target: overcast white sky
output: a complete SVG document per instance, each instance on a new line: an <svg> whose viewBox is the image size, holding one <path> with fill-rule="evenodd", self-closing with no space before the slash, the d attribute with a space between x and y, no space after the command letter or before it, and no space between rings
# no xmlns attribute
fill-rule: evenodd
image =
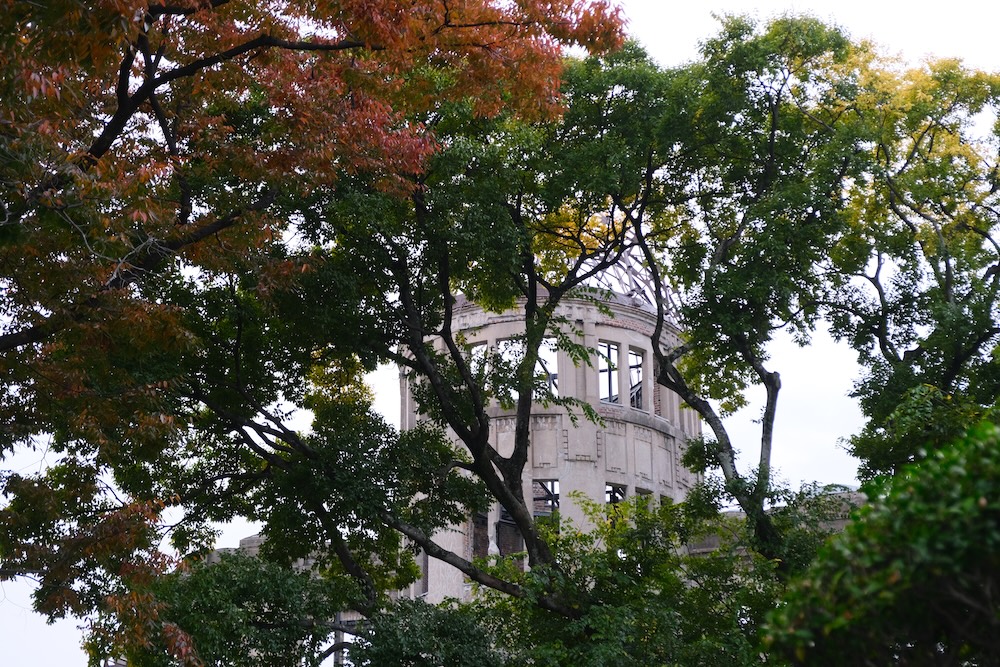
<svg viewBox="0 0 1000 667"><path fill-rule="evenodd" d="M880 0L740 1L670 2L663 0L620 0L633 34L663 66L679 64L696 58L698 42L713 34L717 25L712 14L747 13L765 18L786 12L807 13L844 27L856 39L870 39L882 46L887 53L899 54L915 64L926 57L961 57L968 65L990 70L1000 70L1000 50L996 45L995 31L1000 22L1000 4L967 0L953 0L947 4ZM861 417L847 394L857 373L852 353L821 336L809 350L783 342L772 349L772 368L782 374L783 389L778 409L774 461L782 476L796 486L801 481L853 483L857 464L837 445L838 439L856 431ZM43 620L31 612L28 586L3 582L0 586L0 665L85 666L87 658L79 647L80 634L73 620L46 627ZM749 456L756 456L755 439L760 436L752 421L760 407L738 415L747 424L732 431ZM380 403L395 422L395 399L387 394ZM394 369L383 373L379 386L397 387Z"/></svg>

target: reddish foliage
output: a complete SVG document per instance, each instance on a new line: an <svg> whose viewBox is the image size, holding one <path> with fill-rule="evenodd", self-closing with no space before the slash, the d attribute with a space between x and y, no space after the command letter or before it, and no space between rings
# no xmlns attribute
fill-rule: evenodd
<svg viewBox="0 0 1000 667"><path fill-rule="evenodd" d="M560 50L565 43L606 50L620 44L623 29L616 10L603 0L368 0L256 2L229 0L128 0L25 2L0 1L0 372L7 382L0 400L0 453L47 433L63 462L39 478L0 477L0 489L12 499L0 513L0 579L37 571L43 584L38 608L55 617L100 608L130 617L136 633L156 618L156 600L142 598L140 579L159 571L153 525L161 508L145 465L165 456L185 424L176 390L187 379L185 361L206 343L186 328L184 309L197 306L168 298L172 287L196 276L206 285L229 284L235 294L235 275L253 274L260 293L279 289L310 271L308 260L289 261L284 245L318 193L330 192L342 179L364 177L390 196L407 194L438 143L421 120L446 101L473 100L479 114L493 114L504 108L534 117L557 112ZM167 645L183 661L198 663L185 633L165 626ZM121 593L96 595L110 579L125 583Z"/></svg>

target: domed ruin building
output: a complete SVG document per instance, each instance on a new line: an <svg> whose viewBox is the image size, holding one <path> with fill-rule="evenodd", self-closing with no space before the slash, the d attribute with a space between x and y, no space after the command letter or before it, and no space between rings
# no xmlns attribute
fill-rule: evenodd
<svg viewBox="0 0 1000 667"><path fill-rule="evenodd" d="M656 319L647 302L605 292L605 299L565 298L555 314L564 331L592 352L592 365L576 364L549 339L543 344L536 373L542 375L555 395L581 399L595 408L603 423L588 420L578 409L575 422L565 407L535 401L530 420L530 452L524 474L524 496L533 498L536 517L558 513L561 519L585 526L585 516L570 496L574 493L611 503L636 495L649 495L655 500L682 501L698 477L680 463L685 442L701 433L700 419L674 393L656 384L651 339ZM471 357L488 360L491 355L516 354L517 337L524 333L524 315L519 310L492 314L460 296L454 308L453 327L469 347ZM523 549L519 532L498 503L487 513L471 517L467 523L435 535L436 543L467 558L515 554ZM434 603L450 598L467 599L472 587L462 573L447 564L422 556L423 577L407 593ZM496 402L489 408L491 445L506 457L513 451L516 415ZM401 429L413 428L420 418L408 378L401 377ZM676 342L678 329L665 331L666 343Z"/></svg>

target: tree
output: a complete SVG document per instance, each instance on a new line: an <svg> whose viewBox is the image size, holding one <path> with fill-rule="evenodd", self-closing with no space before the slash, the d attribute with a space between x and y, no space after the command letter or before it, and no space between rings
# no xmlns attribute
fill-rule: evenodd
<svg viewBox="0 0 1000 667"><path fill-rule="evenodd" d="M293 2L266 13L229 2L77 12L59 28L97 36L50 45L52 15L33 5L9 14L3 64L27 110L3 108L5 281L3 447L32 446L43 433L60 459L40 476L4 475L0 534L2 576L38 575L38 608L51 616L98 611L106 618L103 653L124 647L151 660L211 660L213 639L188 628L202 574L176 578L158 543L166 529L181 557L193 556L211 541L211 523L241 516L263 521L268 561L286 564L308 557L331 599L399 635L420 611L385 617L388 594L414 579L416 549L453 566L526 624L520 635L547 660L575 660L591 645L605 658L754 662L753 629L781 582L811 559L811 541L798 538L795 511L768 512L779 499L769 463L780 380L766 353L775 330L788 327L803 340L824 315L864 353L891 324L898 354L925 331L917 309L948 291L876 302L872 317L850 299L858 277L885 261L900 269L900 295L925 289L912 241L935 237L898 214L900 200L915 208L944 187L986 198L959 206L988 218L985 167L946 137L921 149L932 130L887 131L880 102L901 94L898 80L862 46L814 19L782 18L764 26L730 17L694 65L661 71L635 46L567 65L559 99L552 88L559 41L613 45L620 29L604 4L523 2L332 4L309 13ZM553 534L523 495L533 404L545 401L596 419L593 407L550 392L534 371L546 337L581 364L592 358L558 313L566 297L600 299L609 284L643 293L655 311L656 380L698 412L712 433L689 447L689 464L721 472L721 485L698 490L711 507L733 498L747 517L746 560L679 557L686 525L667 506L655 520L640 508L600 532L612 550L579 533ZM944 392L976 387L951 421L990 405L992 286L990 229L965 218L951 226L964 251L962 263L932 255L947 285L968 285L969 337L943 325L920 345L958 370ZM441 547L435 533L498 501L520 531L530 571L474 560ZM519 357L483 366L472 358L453 317L459 296L496 311L517 306L524 325ZM387 359L406 369L425 423L400 434L371 412L362 372ZM752 382L767 390L757 467L740 471L725 421ZM862 385L874 427L926 368L898 382ZM513 452L504 455L490 444L490 405L497 400L516 413ZM920 128L943 107L903 103L900 129ZM993 104L985 78L970 75L972 101L958 107L972 112ZM640 634L607 635L608 622L650 617ZM934 97L938 79L916 80L910 98ZM713 623L699 629L671 611L680 606ZM431 632L451 613L438 610L425 626ZM297 408L310 412L308 429L293 422ZM663 335L675 320L684 326L683 338Z"/></svg>
<svg viewBox="0 0 1000 667"><path fill-rule="evenodd" d="M329 196L354 179L364 179L390 200L405 201L438 145L426 121L441 105L469 102L471 115L482 119L501 110L539 119L555 111L562 44L605 49L621 41L618 13L604 2L358 2L257 4L219 0L209 2L3 3L0 33L0 262L2 277L0 451L45 446L58 461L37 477L4 472L0 576L37 576L37 608L52 617L119 606L167 565L157 550L165 507L184 508L173 542L183 553L206 544L206 521L255 515L261 502L282 500L297 478L289 460L301 455L319 468L341 464L333 452L320 453L283 422L289 407L307 405L319 415L313 441L350 433L373 446L387 438L385 426L369 418L364 400L346 389L395 341L371 337L374 317L357 306L382 285L358 280L301 241L301 231L342 224L326 216ZM360 582L357 605L372 604L378 586L393 583L398 539L355 531L349 541L322 510L316 523L298 526L291 551L308 551L320 532L341 568ZM437 432L430 430L405 436L425 466L452 452ZM385 573L362 571L352 550L382 552ZM425 529L454 514L413 517ZM373 518L357 506L350 511L357 522ZM394 488L404 502L416 487ZM298 516L289 508L271 507L278 516Z"/></svg>
<svg viewBox="0 0 1000 667"><path fill-rule="evenodd" d="M783 18L761 28L744 18L727 18L719 36L704 43L702 62L671 72L659 72L636 52L589 63L568 74L580 101L568 111L566 123L579 122L581 126L567 131L570 152L596 158L603 181L587 174L577 188L609 200L612 214L626 221L632 264L641 267L637 285L655 305L660 323L653 335L658 383L678 394L706 422L711 434L691 449L688 463L700 470L719 470L725 479L725 489L755 525L754 539L762 553L783 561L781 538L765 510L773 493L770 466L774 421L781 384L779 374L768 367L767 345L777 328L789 328L804 340L819 317L818 303L829 287L823 261L845 228L843 189L864 167L858 148L865 139L843 91L854 83L865 48L850 43L840 32L811 19ZM766 389L756 470L740 471L736 464L736 447L726 427L725 416L744 404L744 391L753 382ZM684 340L665 345L662 332L674 317L684 325ZM594 143L583 127L601 127L600 141Z"/></svg>
<svg viewBox="0 0 1000 667"><path fill-rule="evenodd" d="M467 610L446 605L436 606L417 600L401 599L391 607L374 616L356 644L350 648L350 661L360 667L375 667L389 664L410 667L429 667L441 665L448 667L500 667L510 663L506 656L496 648L495 637Z"/></svg>
<svg viewBox="0 0 1000 667"><path fill-rule="evenodd" d="M88 640L88 652L95 656L121 652L132 666L155 667L177 664L177 659L189 664L259 667L278 664L317 665L343 645L327 642L331 633L347 627L334 621L336 614L353 595L350 586L331 585L330 579L319 578L307 568L293 569L258 558L237 553L222 555L218 561L201 561L154 580L143 598L133 597L129 602L133 605L99 617L93 625ZM155 604L156 619L163 630L136 634L133 621L144 612L144 604Z"/></svg>
<svg viewBox="0 0 1000 667"><path fill-rule="evenodd" d="M524 587L528 595L516 597L483 588L471 602L446 601L437 607L408 601L388 607L373 623L360 649L351 648L351 659L359 664L469 665L484 664L609 665L759 665L764 662L759 636L766 614L773 609L785 586L773 562L747 549L747 524L742 516L721 513L704 498L688 498L684 503L652 502L650 497L636 496L610 506L580 497L566 499L583 505L587 519L580 527L563 516L541 527L560 565L558 578L543 569L522 570L514 557L493 557L481 566ZM829 520L834 511L843 513L843 501L812 490L791 499L783 512L797 516L777 519L800 547L812 552L827 538L829 528L811 524ZM554 589L561 591L563 600L581 612L573 617L538 606L538 596L551 596Z"/></svg>
<svg viewBox="0 0 1000 667"><path fill-rule="evenodd" d="M570 65L564 90L568 109L559 123L530 126L508 121L495 124L471 123L456 107L436 125L448 148L435 158L410 206L399 206L368 183L354 181L358 189L337 208L354 223L322 241L349 248L367 238L378 240L370 253L350 255L357 272L364 266L386 267L384 289L400 297L379 315L384 329L406 322L397 363L411 372L421 413L451 430L472 461L456 459L453 466L469 471L506 510L522 534L532 578L526 582L514 572L492 570L439 547L430 534L398 515L385 518L428 554L456 566L474 582L508 596L514 608L504 618L520 618L536 606L553 627L572 626L564 645L596 646L591 640L607 630L612 597L597 596L585 576L569 576L585 552L566 553L564 546L533 519L531 505L523 496L523 470L528 458L532 401L553 399L537 382L534 371L542 338L560 332L556 306L568 295L594 294L593 281L622 264L625 253L645 250L664 263L673 244L690 241L683 249L695 256L702 214L692 211L687 225L665 226L695 195L670 189L693 179L675 152L706 171L721 166L717 144L693 133L706 114L687 112L680 103L708 74L731 67L728 61L675 72L661 72L634 46L613 55ZM517 305L524 322L523 356L497 374L483 375L453 327L453 305L460 294L498 310ZM751 486L736 470L727 484L755 511L751 541L768 559L780 556L783 569L801 565L809 556L791 558L781 528L763 507L777 495L768 475L759 494L742 493ZM838 192L848 169L831 156L853 156L855 136L842 137L817 123L806 123L815 133L817 172L827 175L828 192ZM748 372L755 348L736 356L716 340L661 353L682 356L694 349L720 356L715 366L682 367L704 383L712 374ZM504 457L490 445L488 407L496 396L509 396L518 418L512 454ZM719 328L731 336L747 335L746 323L727 316L727 309L700 309L694 300L683 316L707 336ZM809 21L774 27L761 51L816 26ZM816 61L831 57L822 41L850 50L835 33L819 31ZM668 309L669 288L657 286L661 328L676 312ZM810 258L823 256L806 238L800 272L811 277ZM831 232L814 232L832 246L839 200L830 195ZM737 46L765 40L748 27L731 39ZM789 191L802 187L800 172L787 166ZM589 354L562 337L557 344L585 360ZM710 401L691 390L684 397L713 412ZM805 101L799 100L783 109L800 120ZM785 148L789 161L802 159L798 145ZM765 287L759 301L778 306L768 292ZM771 247L774 263L788 248ZM764 208L754 214L762 226L768 221ZM776 267L774 280L793 281ZM547 627L528 614L528 627ZM770 331L750 330L764 341ZM746 110L733 102L732 117ZM770 207L788 206L780 196ZM669 151L660 135L670 132ZM841 166L841 172L824 167L828 162ZM720 242L706 233L705 244ZM662 328L652 339L660 345ZM656 286L660 272L647 281ZM720 179L718 198L726 194ZM817 293L822 281L813 275Z"/></svg>
<svg viewBox="0 0 1000 667"><path fill-rule="evenodd" d="M654 507L648 498L638 497L611 506L579 498L594 526L584 529L562 522L551 540L560 560L562 577L556 583L582 611L578 618L568 618L539 608L531 599L487 594L472 605L514 664L580 665L759 665L757 642L758 623L772 606L780 584L772 563L757 554L743 552L741 522L692 503L678 504L662 503ZM525 586L535 595L545 594L554 583L533 571L522 574ZM704 541L712 546L703 550L691 550L692 545Z"/></svg>
<svg viewBox="0 0 1000 667"><path fill-rule="evenodd" d="M771 615L766 633L768 642L796 664L825 664L837 662L866 665L995 665L998 652L997 572L1000 549L1000 515L994 493L998 472L998 427L983 423L958 440L929 454L923 462L905 467L838 537L828 544L802 578L790 587L782 604Z"/></svg>
<svg viewBox="0 0 1000 667"><path fill-rule="evenodd" d="M659 382L679 393L703 416L715 436L693 451L692 463L721 468L726 488L750 517L752 548L790 571L807 565L813 553L798 552L774 512L764 512L777 493L769 474L769 449L780 380L766 365L766 344L775 328L790 327L804 339L822 316L858 349L871 375L858 386L873 433L885 428L883 407L893 412L892 438L915 456L921 444L943 444L949 436L989 410L996 400L993 373L995 267L992 162L982 156L991 144L976 144L967 132L972 115L995 107L992 77L941 63L928 67L933 76L900 75L865 49L812 21L779 21L759 33L747 22L734 19L725 25L723 36L706 44L706 64L676 72L658 72L635 49L581 64L567 72L568 112L551 138L561 159L543 179L548 187L567 186L584 205L606 206L606 218L627 220L620 247L623 256L636 248L645 260L640 286L654 293L662 322L679 312L688 334L677 348L661 350ZM751 475L737 471L723 416L740 401L739 390L753 379L768 389L759 468ZM883 102L898 95L908 100L898 135L882 121ZM920 208L946 196L963 199L940 219ZM865 284L875 288L871 318L856 297ZM579 627L588 642L607 625L581 619ZM891 455L892 440L885 437L869 457ZM583 606L577 620L609 610L608 605ZM732 401L718 414L709 399ZM892 382L878 382L886 368L896 374ZM883 188L892 192L880 201L872 193ZM947 395L919 380L949 387ZM898 165L886 155L906 156ZM549 581L567 576L563 567ZM903 212L901 201L918 213Z"/></svg>
<svg viewBox="0 0 1000 667"><path fill-rule="evenodd" d="M834 270L842 276L827 305L834 334L851 342L866 372L854 391L870 421L851 441L852 452L862 460L862 478L893 473L902 466L962 435L967 427L994 413L999 389L995 352L998 339L998 264L1000 248L997 241L996 128L990 134L976 118L996 109L1000 82L996 75L966 70L958 61L942 61L904 72L886 71L868 80L854 93L862 122L870 127L869 166L850 186L850 225L832 254Z"/></svg>

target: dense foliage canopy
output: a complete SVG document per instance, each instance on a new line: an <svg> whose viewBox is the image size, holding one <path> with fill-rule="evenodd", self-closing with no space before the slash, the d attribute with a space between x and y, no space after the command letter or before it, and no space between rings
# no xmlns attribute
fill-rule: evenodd
<svg viewBox="0 0 1000 667"><path fill-rule="evenodd" d="M266 658L315 662L327 655L331 608L350 609L379 629L359 656L437 655L435 664L463 658L450 644L432 645L444 627L482 636L464 656L564 664L757 664L756 629L787 581L811 561L818 545L815 503L774 510L784 497L771 478L771 449L781 381L767 344L784 327L804 341L821 321L858 351L864 370L855 391L870 421L850 443L872 478L929 455L996 407L998 372L997 138L981 123L1000 103L1000 79L946 60L908 71L815 19L786 17L764 25L728 17L694 64L664 70L622 37L615 11L604 2L514 1L179 2L23 3L6 1L0 19L0 454L46 447L54 462L36 475L5 471L0 479L0 577L35 576L38 611L94 616L93 656L126 654L137 664L254 664ZM524 490L532 406L540 400L595 419L591 406L547 391L534 371L546 337L583 365L595 355L567 333L557 307L567 297L599 298L608 284L643 296L657 316L652 338L657 382L698 412L709 432L688 447L687 464L711 475L684 507L631 505L621 521L590 508L596 533L537 522ZM437 544L434 533L498 501L523 536L527 572L502 559L470 560ZM471 358L452 316L459 294L492 310L515 309L524 325L520 358L484 368ZM388 605L388 595L414 579L416 549L454 566L484 591L474 611ZM402 434L374 414L362 374L385 360L407 372L425 422ZM237 560L179 571L162 538L186 561L210 547L214 523L236 517L261 521L268 540L260 563ZM766 390L758 443L733 442L725 423L754 383ZM490 406L499 401L517 417L513 450L503 455L490 444ZM696 559L681 553L694 535L733 531L733 546ZM260 591L267 608L249 608L247 590L270 575L283 584ZM268 569L308 558L314 579ZM563 62L559 46L575 42L600 53ZM737 505L745 522L734 527L716 513L726 502ZM224 621L208 632L202 605L210 597ZM759 452L752 471L737 467L736 449ZM238 661L219 650L228 640L246 647ZM411 627L432 643L409 645ZM663 335L678 323L684 337Z"/></svg>
<svg viewBox="0 0 1000 667"><path fill-rule="evenodd" d="M831 542L786 596L786 603L771 615L768 639L798 664L917 665L995 665L1000 654L1000 604L997 599L1000 568L1000 508L995 493L1000 478L1000 432L995 425L983 424L947 447L932 453L923 464L908 466L875 501L865 507L843 535Z"/></svg>

